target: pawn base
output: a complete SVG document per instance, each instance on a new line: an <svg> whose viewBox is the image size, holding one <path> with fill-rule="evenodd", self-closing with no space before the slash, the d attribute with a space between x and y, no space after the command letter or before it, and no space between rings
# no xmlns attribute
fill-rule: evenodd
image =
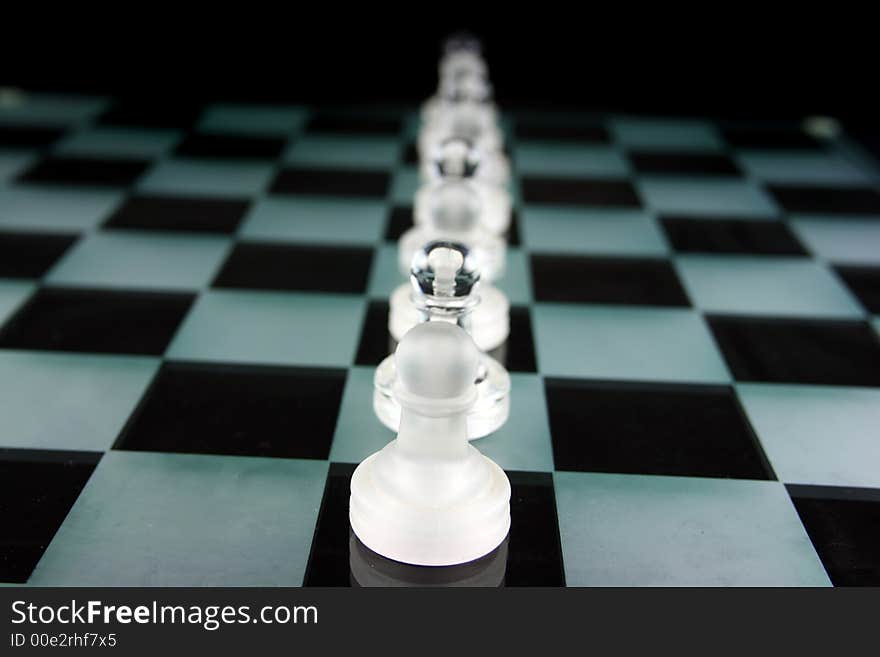
<svg viewBox="0 0 880 657"><path fill-rule="evenodd" d="M394 440L385 449L370 456L358 466L352 478L349 518L352 530L361 542L371 550L389 559L407 564L426 566L448 566L470 562L492 552L503 542L510 529L510 483L504 471L496 464L473 448L470 458L479 459L483 466L479 470L483 483L480 496L454 505L441 507L419 506L418 500L398 498L380 484L375 469L377 459L388 457L383 452L396 449Z"/></svg>
<svg viewBox="0 0 880 657"><path fill-rule="evenodd" d="M510 322L510 305L506 295L496 287L486 283L481 283L478 289L480 301L469 315L467 329L479 349L485 352L491 351L502 345L509 338ZM399 342L405 333L423 320L418 309L412 299L412 285L402 283L390 296L388 328L392 338Z"/></svg>

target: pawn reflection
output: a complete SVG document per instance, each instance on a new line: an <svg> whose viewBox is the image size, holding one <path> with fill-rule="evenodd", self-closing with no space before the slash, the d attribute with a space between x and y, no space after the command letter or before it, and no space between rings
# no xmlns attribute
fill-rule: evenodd
<svg viewBox="0 0 880 657"><path fill-rule="evenodd" d="M504 586L504 577L507 571L507 545L509 537L490 553L476 560L454 566L414 566L389 559L374 552L360 541L354 532L349 532L349 563L351 570L351 585L364 588L377 587L420 586L443 587L478 587L495 588Z"/></svg>
<svg viewBox="0 0 880 657"><path fill-rule="evenodd" d="M439 567L417 566L402 563L388 559L374 552L361 543L351 531L349 545L351 586L359 587L503 587L505 579L509 536L496 549L479 559L460 565Z"/></svg>

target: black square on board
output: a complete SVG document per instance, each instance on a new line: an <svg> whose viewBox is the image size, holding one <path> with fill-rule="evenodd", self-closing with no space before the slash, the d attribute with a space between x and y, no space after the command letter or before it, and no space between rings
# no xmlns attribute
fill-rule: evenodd
<svg viewBox="0 0 880 657"><path fill-rule="evenodd" d="M880 341L867 323L858 321L768 318L728 316L708 316L707 321L735 380L776 383L796 383L826 385L880 386Z"/></svg>
<svg viewBox="0 0 880 657"><path fill-rule="evenodd" d="M724 219L695 218L672 216L663 216L661 221L669 242L677 252L694 253L714 253L768 255L808 255L784 222L772 220Z"/></svg>
<svg viewBox="0 0 880 657"><path fill-rule="evenodd" d="M510 246L519 246L521 243L520 239L519 218L519 212L514 209L511 214L511 221L506 235L507 245Z"/></svg>
<svg viewBox="0 0 880 657"><path fill-rule="evenodd" d="M609 383L547 378L545 388L556 470L680 476L761 479L775 479L772 471L731 389L727 387L644 383Z"/></svg>
<svg viewBox="0 0 880 657"><path fill-rule="evenodd" d="M671 264L667 260L632 258L602 258L579 256L531 255L531 268L534 294L536 301L638 305L690 306L689 300Z"/></svg>
<svg viewBox="0 0 880 657"><path fill-rule="evenodd" d="M627 154L636 172L641 174L658 175L684 175L741 176L741 170L729 156L721 154L688 153L674 152L650 151L631 151Z"/></svg>
<svg viewBox="0 0 880 657"><path fill-rule="evenodd" d="M369 248L316 246L303 246L256 242L242 242L237 244L227 259L213 282L214 287L227 288L354 293L365 292L374 251Z"/></svg>
<svg viewBox="0 0 880 657"><path fill-rule="evenodd" d="M64 134L64 130L59 128L24 125L2 125L0 129L0 147L5 148L37 149L46 147L52 144Z"/></svg>
<svg viewBox="0 0 880 657"><path fill-rule="evenodd" d="M324 587L332 586L346 587L351 585L349 555L350 526L349 517L350 479L357 465L353 464L331 463L329 469L303 582L303 586Z"/></svg>
<svg viewBox="0 0 880 657"><path fill-rule="evenodd" d="M247 366L166 362L115 445L116 449L145 451L319 459L328 458L346 376L345 370Z"/></svg>
<svg viewBox="0 0 880 657"><path fill-rule="evenodd" d="M512 486L511 505L511 531L508 537L508 550L505 580L505 586L564 586L565 581L552 475L548 473L507 471ZM349 586L351 582L349 506L350 480L356 465L332 463L330 467L304 581L304 586ZM394 575L399 578L398 585L423 585L427 582L439 583L442 579L452 582L463 578L461 573L479 565L473 563L460 566L436 568L409 567L396 569Z"/></svg>
<svg viewBox="0 0 880 657"><path fill-rule="evenodd" d="M76 239L76 235L44 233L8 232L0 231L0 278L40 278L46 273L73 243Z"/></svg>
<svg viewBox="0 0 880 657"><path fill-rule="evenodd" d="M393 342L389 330L389 303L385 301L374 300L369 302L362 328L355 364L360 365L375 366L381 363L393 350Z"/></svg>
<svg viewBox="0 0 880 657"><path fill-rule="evenodd" d="M194 158L255 159L272 160L279 157L286 143L286 139L280 138L197 133L191 133L177 147L175 153L178 156Z"/></svg>
<svg viewBox="0 0 880 657"><path fill-rule="evenodd" d="M158 102L154 99L132 98L117 103L101 116L99 123L106 125L134 127L142 127L162 129L188 129L194 124L201 111L201 107L193 103L182 102L180 98L176 98L166 103Z"/></svg>
<svg viewBox="0 0 880 657"><path fill-rule="evenodd" d="M417 144L413 141L409 141L405 147L403 153L403 163L412 166L419 166L420 161Z"/></svg>
<svg viewBox="0 0 880 657"><path fill-rule="evenodd" d="M788 485L788 490L800 518L834 586L880 586L880 494L877 490L795 485Z"/></svg>
<svg viewBox="0 0 880 657"><path fill-rule="evenodd" d="M249 201L242 199L218 199L171 196L137 195L128 198L105 222L105 226L116 229L124 229L233 234L250 206Z"/></svg>
<svg viewBox="0 0 880 657"><path fill-rule="evenodd" d="M609 207L640 208L641 203L633 185L628 180L563 178L530 176L522 176L521 187L524 200L528 203Z"/></svg>
<svg viewBox="0 0 880 657"><path fill-rule="evenodd" d="M372 171L360 169L310 168L289 167L281 170L276 176L270 188L270 194L294 194L366 197L385 197L390 183L390 175L384 171Z"/></svg>
<svg viewBox="0 0 880 657"><path fill-rule="evenodd" d="M880 214L880 192L870 187L847 187L792 185L767 185L767 189L781 208L790 213L847 214Z"/></svg>
<svg viewBox="0 0 880 657"><path fill-rule="evenodd" d="M46 184L125 187L133 184L146 170L150 164L149 160L115 158L113 159L51 156L41 160L17 177L18 182Z"/></svg>
<svg viewBox="0 0 880 657"><path fill-rule="evenodd" d="M414 226L413 210L413 206L394 206L390 211L384 238L386 241L397 242L407 230Z"/></svg>
<svg viewBox="0 0 880 657"><path fill-rule="evenodd" d="M851 291L871 314L880 314L880 267L844 266L839 266L835 269Z"/></svg>
<svg viewBox="0 0 880 657"><path fill-rule="evenodd" d="M50 287L41 289L8 320L0 334L0 347L6 348L128 354L161 355L164 351L190 307L194 297L189 294L56 288Z"/></svg>
<svg viewBox="0 0 880 657"><path fill-rule="evenodd" d="M586 143L591 144L609 144L611 140L608 130L602 124L595 122L569 122L563 121L533 120L525 118L517 118L515 122L515 133L518 139L523 140L554 141Z"/></svg>
<svg viewBox="0 0 880 657"><path fill-rule="evenodd" d="M761 127L741 126L732 126L723 129L722 132L725 139L730 145L740 149L769 150L819 150L823 148L822 143L798 127L794 126Z"/></svg>
<svg viewBox="0 0 880 657"><path fill-rule="evenodd" d="M101 457L101 453L34 450L0 449L0 521L4 529L0 536L0 582L25 583L73 505Z"/></svg>
<svg viewBox="0 0 880 657"><path fill-rule="evenodd" d="M339 113L327 110L318 112L311 117L306 126L306 131L312 133L347 134L392 135L397 135L402 129L402 119L393 117L373 116L360 114Z"/></svg>
<svg viewBox="0 0 880 657"><path fill-rule="evenodd" d="M565 586L565 578L556 504L555 490L551 473L516 471L506 471L511 483L511 530L509 538L507 571L505 580L507 586Z"/></svg>
<svg viewBox="0 0 880 657"><path fill-rule="evenodd" d="M511 372L536 372L536 362L534 346L534 340L530 312L528 307L518 306L511 306L509 316L510 330L507 342L489 353Z"/></svg>

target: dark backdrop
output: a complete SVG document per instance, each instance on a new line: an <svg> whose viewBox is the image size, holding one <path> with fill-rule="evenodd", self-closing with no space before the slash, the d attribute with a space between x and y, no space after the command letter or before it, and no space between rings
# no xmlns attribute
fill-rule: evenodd
<svg viewBox="0 0 880 657"><path fill-rule="evenodd" d="M186 19L176 11L132 7L114 19L95 22L61 18L52 9L50 22L20 24L7 18L0 46L0 84L29 88L93 92L137 97L148 103L218 100L337 102L418 102L434 90L439 45L444 34L465 27L482 36L500 104L509 107L529 106L741 117L766 117L829 114L859 125L871 124L878 108L875 31L867 16L837 15L833 6L801 5L796 14L770 18L766 10L713 4L704 15L656 16L637 5L619 7L614 14L601 13L592 5L574 5L563 11L533 3L527 6L503 5L492 15L476 17L448 5L411 4L390 10L381 18L372 11L353 14L343 6L330 6L326 16L307 15L295 4L259 10L245 5L210 5ZM809 25L798 23L805 14L814 17Z"/></svg>

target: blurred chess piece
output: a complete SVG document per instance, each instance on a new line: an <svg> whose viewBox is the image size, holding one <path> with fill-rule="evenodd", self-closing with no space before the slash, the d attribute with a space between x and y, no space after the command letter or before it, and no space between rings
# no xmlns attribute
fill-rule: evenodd
<svg viewBox="0 0 880 657"><path fill-rule="evenodd" d="M485 105L476 102L466 101L451 104L422 124L418 137L417 145L419 156L422 162L430 161L436 151L446 141L453 138L466 139L478 150L486 164L487 173L482 176L488 180L490 172L492 176L491 181L500 185L507 185L510 180L510 167L508 159L504 154L504 136L498 125L494 111L489 111Z"/></svg>
<svg viewBox="0 0 880 657"><path fill-rule="evenodd" d="M490 231L481 223L482 205L479 193L464 180L450 180L432 186L430 192L421 200L420 221L402 235L398 243L398 267L402 276L408 277L413 257L425 244L435 241L447 241L465 244L482 279L489 282L499 279L504 274L506 255L506 240Z"/></svg>
<svg viewBox="0 0 880 657"><path fill-rule="evenodd" d="M420 169L424 183L417 191L414 204L414 220L416 224L424 224L430 222L433 192L445 182L460 181L472 187L480 199L480 222L489 231L502 237L509 229L512 216L512 200L508 191L498 180L504 176L491 169L499 163L491 157L487 158L465 138L453 137L441 143L434 152L430 160L423 163Z"/></svg>
<svg viewBox="0 0 880 657"><path fill-rule="evenodd" d="M434 95L425 102L422 109L422 118L425 123L429 123L443 114L458 103L467 102L479 104L494 120L496 112L492 100L492 87L489 81L488 68L482 54L482 46L477 38L463 33L449 37L444 45L444 53L440 60L438 70L438 87Z"/></svg>
<svg viewBox="0 0 880 657"><path fill-rule="evenodd" d="M435 241L419 250L413 259L409 286L403 285L395 291L390 300L389 329L393 338L399 341L416 325L426 322L445 322L460 326L471 336L479 349L484 352L498 348L506 341L509 331L509 302L504 294L492 286L481 283L478 270L466 247L453 242ZM468 439L481 438L497 430L508 420L511 383L509 373L499 361L482 353L476 379L477 397L467 416ZM401 408L393 393L398 375L394 355L385 358L377 368L374 377L374 410L380 421L394 431L399 427Z"/></svg>
<svg viewBox="0 0 880 657"><path fill-rule="evenodd" d="M483 67L482 71L485 76L488 72L485 68L485 63L483 57L483 48L482 43L477 36L467 31L463 30L454 33L445 39L443 46L443 52L440 61L440 66L441 70L446 66L448 66L451 58L468 56L483 63Z"/></svg>

